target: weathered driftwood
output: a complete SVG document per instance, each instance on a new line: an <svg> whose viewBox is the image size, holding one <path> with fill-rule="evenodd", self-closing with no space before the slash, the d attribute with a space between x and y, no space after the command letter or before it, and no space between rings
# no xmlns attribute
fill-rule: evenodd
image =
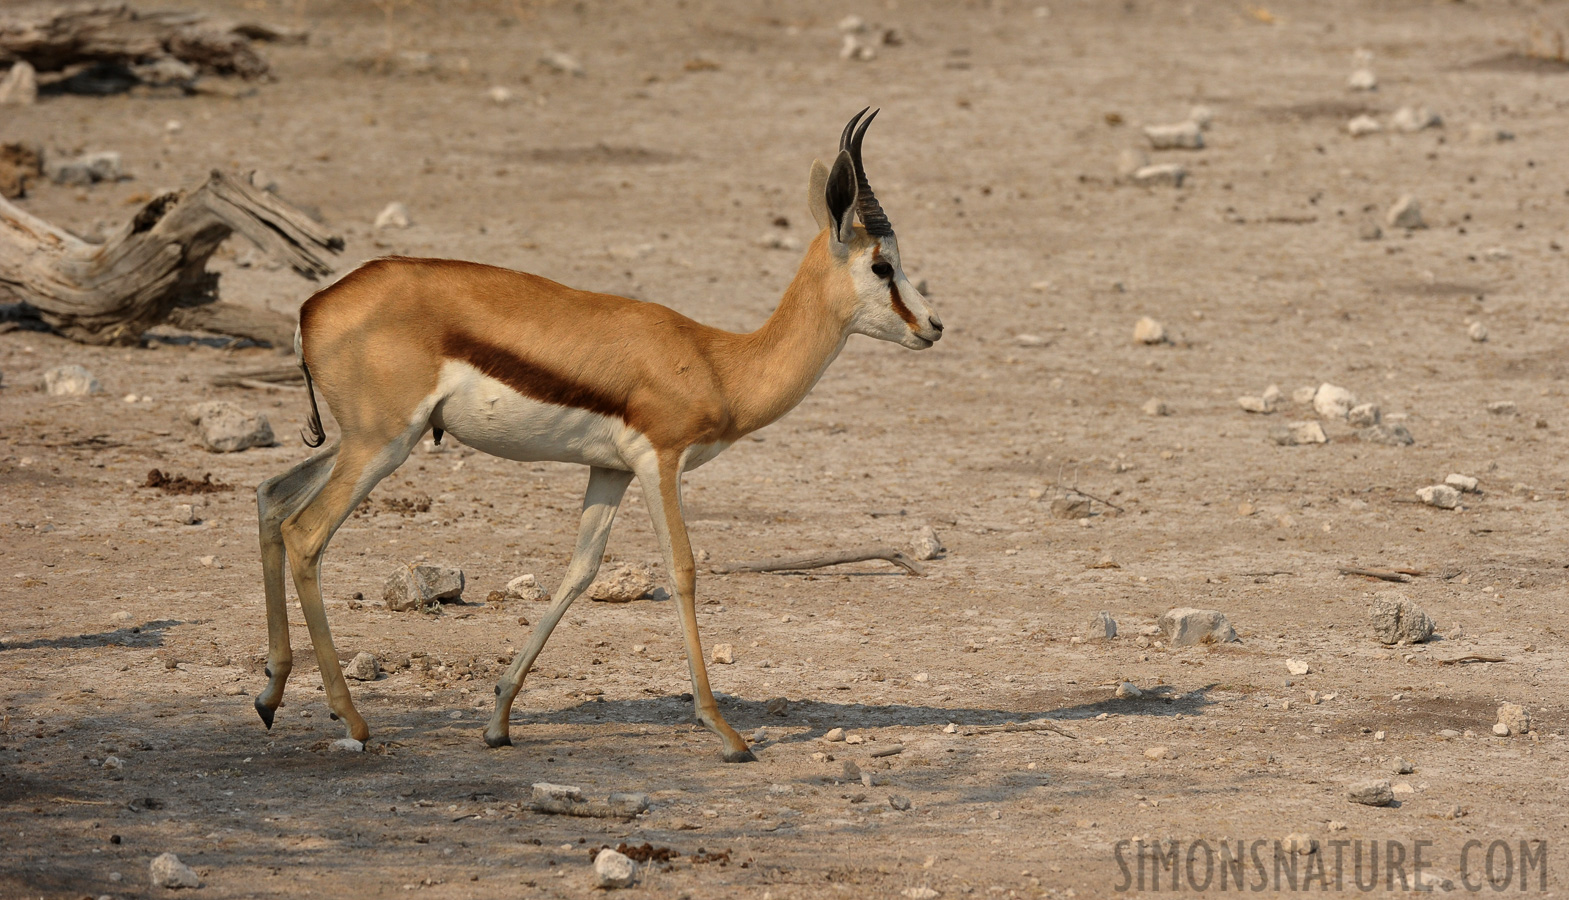
<svg viewBox="0 0 1569 900"><path fill-rule="evenodd" d="M98 5L0 17L0 67L24 60L40 72L56 72L84 64L111 64L131 70L173 58L207 74L234 75L253 80L267 74L268 64L251 46L248 35L236 27L208 24L202 14L179 12L139 13L124 5Z"/></svg>
<svg viewBox="0 0 1569 900"><path fill-rule="evenodd" d="M1020 723L1007 723L999 725L985 726L970 726L961 728L961 735L968 736L997 733L1049 731L1076 740L1076 735L1063 729L1056 723L1048 719L1039 719Z"/></svg>
<svg viewBox="0 0 1569 900"><path fill-rule="evenodd" d="M302 369L296 364L291 363L285 366L279 366L217 374L210 379L213 386L228 387L243 387L271 391L304 391L304 378Z"/></svg>
<svg viewBox="0 0 1569 900"><path fill-rule="evenodd" d="M312 281L333 271L317 252L342 249L342 239L275 195L251 186L247 181L214 171L206 183L192 193L174 192L153 199L105 243L92 245L0 199L0 296L8 291L61 335L88 344L135 344L147 329L162 322L283 345L292 340L293 320L279 313L217 302L217 275L206 270L206 261L230 234L240 234L275 259Z"/></svg>
<svg viewBox="0 0 1569 900"><path fill-rule="evenodd" d="M747 573L804 570L870 560L884 560L894 563L914 575L923 576L925 571L923 566L903 552L892 548L876 548L861 550L850 550L808 557L780 558L737 563L725 566L714 567L712 571L717 574Z"/></svg>

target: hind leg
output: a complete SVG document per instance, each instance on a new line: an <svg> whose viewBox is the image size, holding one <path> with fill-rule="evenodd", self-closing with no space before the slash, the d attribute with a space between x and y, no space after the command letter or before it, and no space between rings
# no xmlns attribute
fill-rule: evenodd
<svg viewBox="0 0 1569 900"><path fill-rule="evenodd" d="M553 603L532 634L529 642L496 684L496 707L483 736L488 746L495 747L510 745L509 720L511 708L527 674L555 626L576 597L591 584L599 568L617 510L632 477L631 472L592 467L585 495L577 545L562 582L556 591Z"/></svg>
<svg viewBox="0 0 1569 900"><path fill-rule="evenodd" d="M268 685L255 699L255 709L270 730L292 667L292 656L289 639L284 578L285 552L281 531L283 521L309 503L323 487L339 448L335 446L318 453L283 474L262 483L257 490L259 533L263 570L269 645L266 670Z"/></svg>
<svg viewBox="0 0 1569 900"><path fill-rule="evenodd" d="M349 736L362 742L369 737L368 727L352 704L333 642L320 591L320 565L323 552L335 531L375 485L402 464L425 430L424 423L379 443L359 436L352 443L345 439L324 485L311 501L282 524L281 532L331 711L345 723Z"/></svg>

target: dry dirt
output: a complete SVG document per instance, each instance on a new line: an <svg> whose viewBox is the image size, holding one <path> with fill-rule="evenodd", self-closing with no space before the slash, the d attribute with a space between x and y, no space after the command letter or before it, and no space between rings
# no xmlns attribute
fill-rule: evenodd
<svg viewBox="0 0 1569 900"><path fill-rule="evenodd" d="M425 3L376 5L254 1L213 9L309 26L307 46L264 46L277 78L244 98L54 97L0 114L0 135L60 150L120 150L133 179L88 190L42 185L22 205L83 234L102 230L159 187L196 185L209 168L262 169L348 237L339 271L386 252L476 259L668 305L723 328L755 328L769 312L800 254L759 245L770 236L810 239L805 173L856 109L882 106L865 155L913 279L927 279L948 336L923 354L857 338L797 411L688 477L691 530L712 563L871 544L903 544L930 523L950 549L919 579L879 562L803 575L699 575L704 639L736 646L736 663L710 668L726 717L746 734L764 729L756 764L722 765L714 737L694 726L672 603L578 604L555 635L516 705L511 749L487 750L480 738L495 676L544 605L483 599L523 571L554 586L569 554L585 472L422 448L336 537L324 573L339 652L415 662L353 692L374 733L365 755L340 754L296 609L296 674L272 732L252 712L266 643L251 487L303 457L304 394L210 387L211 376L288 359L170 331L133 350L85 348L36 331L1 334L0 894L10 897L150 896L148 861L172 850L202 875L193 897L583 896L592 889L591 848L644 841L681 855L645 868L634 897L1101 896L1139 885L1118 866L1118 841L1316 838L1333 866L1332 841L1433 841L1424 858L1458 886L1466 841L1503 842L1547 854L1546 891L1562 879L1566 456L1565 359L1566 67L1517 54L1565 19L1559 7L1519 3L1080 3L712 3ZM1312 413L1244 414L1235 397L1328 381L1376 403L1417 438L1409 448L1364 442L1333 421L1323 446L1278 447L1269 428ZM1118 184L1116 161L1144 124L1182 120L1196 103L1215 113L1205 150L1154 153L1189 168L1180 190ZM391 614L376 601L392 566L418 557L465 568L468 600L437 615ZM269 415L281 444L225 456L198 449L180 410L218 397ZM525 809L536 781L651 794L653 809L633 822L553 817ZM225 297L292 311L313 288L241 246L217 259ZM1444 638L1424 647L1381 648L1367 626L1372 594L1394 587L1430 611ZM1174 651L1140 632L1174 605L1224 610L1242 642ZM1418 102L1442 114L1443 128L1350 138L1345 121ZM142 486L150 469L235 486L199 496L201 524L174 523L179 496ZM654 561L658 554L634 486L610 547L616 560ZM841 61L839 19L852 12L899 35L870 61ZM90 399L49 398L34 388L45 368L85 364L107 389ZM1482 479L1456 512L1416 504L1414 491L1457 471ZM1403 193L1416 195L1431 228L1358 238ZM1049 503L1067 485L1104 499L1084 521L1052 519ZM1377 777L1397 782L1397 807L1350 805L1347 784ZM1505 739L1490 734L1500 701L1524 703L1538 730ZM1050 716L1076 735L945 731ZM1358 48L1371 51L1380 89L1355 95L1345 87ZM1070 641L1103 608L1124 633L1105 645ZM1421 572L1401 587L1338 573L1344 565ZM414 226L375 233L369 222L391 200L408 205ZM1132 344L1140 315L1166 323L1168 344ZM583 61L581 78L537 63L558 49ZM1151 692L1140 701L1112 697L1124 678ZM873 775L871 787L844 778L845 759ZM1514 139L1474 141L1472 124ZM865 741L825 743L834 726ZM1470 653L1504 662L1445 664Z"/></svg>

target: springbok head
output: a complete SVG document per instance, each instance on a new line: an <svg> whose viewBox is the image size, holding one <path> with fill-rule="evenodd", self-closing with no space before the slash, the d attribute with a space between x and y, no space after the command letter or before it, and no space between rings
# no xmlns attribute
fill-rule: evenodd
<svg viewBox="0 0 1569 900"><path fill-rule="evenodd" d="M810 174L809 201L816 222L826 233L826 248L835 266L843 270L847 283L846 297L851 331L914 349L927 349L941 337L943 324L928 302L907 279L902 268L896 236L869 183L862 162L862 141L877 112L867 115L868 107L851 119L842 132L840 148L831 169L815 159Z"/></svg>

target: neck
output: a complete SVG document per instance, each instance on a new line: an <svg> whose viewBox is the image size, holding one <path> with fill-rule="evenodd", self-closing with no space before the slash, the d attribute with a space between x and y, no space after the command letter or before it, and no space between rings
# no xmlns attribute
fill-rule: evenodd
<svg viewBox="0 0 1569 900"><path fill-rule="evenodd" d="M822 233L810 247L801 266L771 317L755 332L736 336L720 367L720 378L732 412L734 429L738 436L760 429L782 417L806 396L846 343L849 324L830 308L826 281L831 277L831 265Z"/></svg>

